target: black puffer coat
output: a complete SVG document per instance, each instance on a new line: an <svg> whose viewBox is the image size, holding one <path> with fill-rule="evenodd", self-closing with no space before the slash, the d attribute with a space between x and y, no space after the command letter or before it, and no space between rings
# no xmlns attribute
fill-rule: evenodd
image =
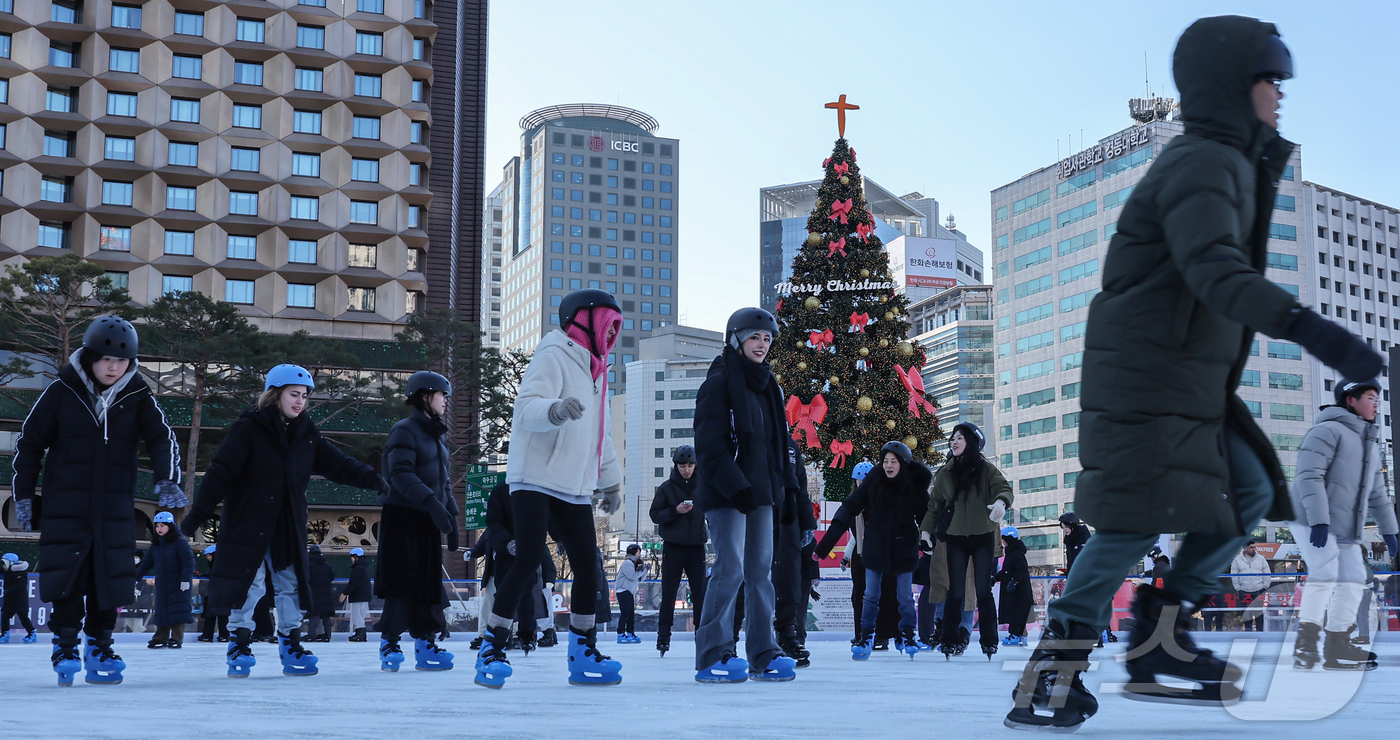
<svg viewBox="0 0 1400 740"><path fill-rule="evenodd" d="M919 525L928 507L932 471L916 460L910 465L901 467L900 473L892 480L886 477L882 469L876 468L842 504L833 518L832 526L824 535L817 549L818 557L826 558L842 535L853 526L856 516L864 514L865 525L860 552L863 567L882 573L898 573L913 572L919 561Z"/></svg>
<svg viewBox="0 0 1400 740"><path fill-rule="evenodd" d="M1082 376L1082 412L1079 433L1081 472L1075 495L1075 512L1095 528L1122 533L1198 532L1237 536L1246 534L1235 505L1226 440L1226 430L1243 438L1264 466L1275 488L1274 504L1265 518L1276 522L1293 519L1286 483L1273 446L1236 393L1256 330L1276 339L1290 334L1299 300L1265 277L1277 184L1294 146L1256 116L1251 97L1257 60L1274 26L1251 18L1229 16L1198 20L1182 34L1174 54L1173 71L1181 99L1185 132L1164 148L1125 204L1104 261L1101 291L1089 307Z"/></svg>
<svg viewBox="0 0 1400 740"><path fill-rule="evenodd" d="M42 522L36 506L35 526L40 528L40 554L36 569L40 574L40 597L48 603L71 595L80 565L91 556L99 609L112 609L132 603L135 587L134 491L137 475L139 442L145 440L155 479L180 482L180 454L176 438L147 383L138 373L134 362L129 373L105 394L107 413L102 414L85 372L77 364L77 354L44 391L22 425L14 459L13 494L18 501L33 498L43 468Z"/></svg>
<svg viewBox="0 0 1400 740"><path fill-rule="evenodd" d="M994 577L994 582L1000 582L1000 596L998 608L998 622L1004 624L1027 622L1033 602L1030 576L1026 555L1028 547L1018 538L1003 538L1005 545L1002 567Z"/></svg>
<svg viewBox="0 0 1400 740"><path fill-rule="evenodd" d="M688 480L682 477L677 467L673 465L669 479L657 487L649 511L650 518L658 527L659 533L665 543L677 545L702 546L708 541L708 535L703 514L696 507L684 514L679 513L675 507L688 500L694 503L696 492L698 475L694 474Z"/></svg>
<svg viewBox="0 0 1400 740"><path fill-rule="evenodd" d="M309 554L308 569L312 598L311 607L308 611L308 616L317 617L332 616L336 609L336 603L333 591L334 571L322 553L317 552Z"/></svg>
<svg viewBox="0 0 1400 740"><path fill-rule="evenodd" d="M1064 542L1067 560L1066 569L1070 569L1081 551L1088 542L1091 536L1090 528L1082 523L1076 523L1072 532L1065 537Z"/></svg>
<svg viewBox="0 0 1400 740"><path fill-rule="evenodd" d="M397 423L390 432L383 452L383 469L390 488L380 499L383 506L374 586L376 595L430 605L439 603L443 596L442 536L428 512L428 503L434 499L455 517L459 508L450 493L449 453L441 437L448 430L443 423L415 410L411 417Z"/></svg>
<svg viewBox="0 0 1400 740"><path fill-rule="evenodd" d="M342 591L348 603L368 602L372 600L372 589L367 560L362 557L352 564L348 580Z"/></svg>
<svg viewBox="0 0 1400 740"><path fill-rule="evenodd" d="M3 575L4 594L3 607L4 611L15 614L27 614L29 603L29 562L23 561L13 564L7 561L0 561L0 575Z"/></svg>
<svg viewBox="0 0 1400 740"><path fill-rule="evenodd" d="M193 623L192 590L181 590L181 583L192 583L194 572L194 554L186 538L172 527L164 536L158 536L146 552L136 572L138 578L153 575L155 579L153 593L152 621L159 627Z"/></svg>
<svg viewBox="0 0 1400 740"><path fill-rule="evenodd" d="M293 567L297 578L301 604L312 604L306 548L307 499L306 488L313 473L336 482L369 490L382 491L383 481L373 468L346 455L324 437L305 414L286 424L276 406L263 409L251 407L236 420L210 463L187 519L181 526L196 526L212 517L217 506L224 505L220 519L217 559L211 577L207 612L221 616L242 605L256 573L270 551L274 567Z"/></svg>
<svg viewBox="0 0 1400 740"><path fill-rule="evenodd" d="M755 506L775 506L774 517L776 521L790 521L797 513L792 510L783 511L788 489L797 489L796 473L788 459L786 442L788 430L782 403L782 391L767 365L755 365L727 345L722 354L714 360L698 392L694 423L698 465L697 506L703 511L718 508L735 508L731 498L746 490Z"/></svg>

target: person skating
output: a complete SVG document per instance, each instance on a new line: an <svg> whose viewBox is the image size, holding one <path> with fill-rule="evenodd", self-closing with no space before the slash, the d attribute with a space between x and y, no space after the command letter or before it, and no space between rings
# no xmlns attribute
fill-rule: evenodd
<svg viewBox="0 0 1400 740"><path fill-rule="evenodd" d="M939 649L950 658L958 645L958 622L951 617L960 614L964 599L965 573L970 564L974 573L981 649L989 660L998 650L996 607L991 591L997 538L1006 509L1013 505L1014 497L1011 487L998 468L982 455L985 437L976 425L966 422L954 426L949 445L950 459L936 474L922 527L921 539L926 547L932 547L935 538L946 543L949 578Z"/></svg>
<svg viewBox="0 0 1400 740"><path fill-rule="evenodd" d="M382 670L395 673L405 658L398 642L405 631L413 637L416 671L444 671L453 668L453 655L437 646L436 637L442 625L435 610L444 597L442 548L444 535L449 552L458 550L457 504L451 493L449 451L443 437L448 428L443 420L452 388L446 377L431 371L415 372L407 382L405 403L414 411L391 429L383 451L383 473L390 485L380 499L382 510L374 593L385 600L378 626L381 636L379 654Z"/></svg>
<svg viewBox="0 0 1400 740"><path fill-rule="evenodd" d="M10 637L11 617L16 618L19 624L26 630L26 636L21 640L25 643L36 643L37 637L34 626L29 616L29 562L20 559L16 553L5 553L0 560L0 575L3 575L4 597L3 606L0 610L0 644L9 643Z"/></svg>
<svg viewBox="0 0 1400 740"><path fill-rule="evenodd" d="M309 545L308 550L308 575L312 597L312 604L308 614L308 627L307 642L331 642L332 625L336 604L333 587L334 571L322 552L319 545Z"/></svg>
<svg viewBox="0 0 1400 740"><path fill-rule="evenodd" d="M799 443L790 436L787 440L789 463L794 471L798 486L785 492L786 498L780 510L796 515L775 517L773 564L771 574L775 595L774 627L779 646L783 653L795 660L796 667L810 667L810 654L803 643L804 631L800 623L805 617L809 585L803 574L803 550L814 542L817 522L807 491L807 477Z"/></svg>
<svg viewBox="0 0 1400 740"><path fill-rule="evenodd" d="M1299 304L1298 299L1264 277L1276 187L1294 146L1277 133L1280 81L1292 78L1292 58L1273 25L1250 18L1227 16L1197 20L1181 35L1172 58L1185 132L1166 145L1126 202L1105 259L1102 290L1090 304L1082 378L1080 464L1074 510L1098 530L1071 568L1063 595L1049 605L1048 626L1017 687L1007 726L1071 730L1097 711L1097 702L1080 681L1095 634L1109 624L1113 597L1132 568L1163 532L1187 533L1163 588L1138 586L1129 637L1127 697L1217 706L1238 700L1240 670L1194 644L1187 632L1189 610L1207 598L1256 521L1294 519L1284 476L1269 438L1256 425L1246 404L1235 395L1256 331L1295 342L1347 377L1373 377L1381 371L1382 358L1345 330ZM1200 686L1174 691L1157 683L1158 675Z"/></svg>
<svg viewBox="0 0 1400 740"><path fill-rule="evenodd" d="M173 514L167 511L156 513L153 521L156 537L137 568L136 576L142 579L150 574L154 577L152 621L157 628L147 648L182 648L185 625L194 622L191 598L194 572L194 555L187 539L176 530Z"/></svg>
<svg viewBox="0 0 1400 740"><path fill-rule="evenodd" d="M1061 514L1058 519L1061 529L1062 539L1066 556L1066 574L1071 569L1077 557L1091 538L1091 531L1087 525L1083 524L1076 513L1068 511Z"/></svg>
<svg viewBox="0 0 1400 740"><path fill-rule="evenodd" d="M229 642L228 615L214 615L202 607L201 612L201 620L202 626L201 635L196 639L200 642L214 642L217 627L217 641L223 643ZM203 577L207 585L208 578L212 571L217 555L217 548L216 544L210 544L202 551L206 564L202 573L198 574ZM207 606L208 599L207 588L203 598L203 603Z"/></svg>
<svg viewBox="0 0 1400 740"><path fill-rule="evenodd" d="M181 531L190 537L223 506L219 521L219 557L210 578L206 610L216 614L229 613L235 638L226 655L229 677L247 677L255 662L250 645L255 624L253 611L270 586L276 605L279 654L285 676L315 676L317 658L300 643L300 627L304 614L301 605L312 604L308 567L306 488L313 473L337 483L375 491L382 491L386 483L373 468L348 456L323 436L304 411L315 383L309 370L293 365L279 365L268 372L262 394L229 428L225 438L211 460L189 514L181 521Z"/></svg>
<svg viewBox="0 0 1400 740"><path fill-rule="evenodd" d="M374 595L366 557L363 548L356 547L350 551L351 569L346 584L342 589L338 600L346 605L349 628L351 632L348 642L367 642L367 622L370 601Z"/></svg>
<svg viewBox="0 0 1400 740"><path fill-rule="evenodd" d="M669 479L657 487L649 511L650 518L654 522L663 541L661 598L658 619L657 649L663 657L670 648L670 641L674 620L675 604L682 574L686 579L694 608L692 617L697 628L701 620L706 582L706 559L705 546L708 536L703 514L695 508L697 455L694 446L680 445L672 454L673 467Z"/></svg>
<svg viewBox="0 0 1400 740"><path fill-rule="evenodd" d="M889 578L896 581L896 593L899 605L901 637L896 640L896 648L912 659L919 651L916 634L917 619L912 588L913 571L917 566L920 521L929 507L929 486L934 476L924 465L913 460L912 451L900 441L891 441L881 447L881 468L868 475L857 489L840 506L816 551L819 558L827 557L838 541L852 526L857 515L865 514L862 559L866 577L858 643L852 647L853 659L868 660L872 648L883 580Z"/></svg>
<svg viewBox="0 0 1400 740"><path fill-rule="evenodd" d="M1018 530L1012 526L1005 526L1001 530L1004 555L1001 568L992 580L1000 583L1000 597L998 605L998 622L1008 624L1008 635L1003 640L1003 645L1024 647L1028 645L1026 625L1033 606L1030 575L1026 556L1027 548L1020 539Z"/></svg>
<svg viewBox="0 0 1400 740"><path fill-rule="evenodd" d="M81 344L42 393L22 425L13 462L13 493L17 517L23 532L33 530L33 498L43 469L43 519L39 543L40 598L53 605L49 625L54 634L51 660L60 685L68 687L81 666L88 683L113 685L121 683L125 663L111 650L118 609L133 602L136 587L135 532L132 524L139 444L144 440L162 506L179 509L188 503L180 489L180 454L176 438L146 380L138 375L138 333L126 319L106 315L91 322ZM79 655L79 630L85 632L87 644Z"/></svg>
<svg viewBox="0 0 1400 740"><path fill-rule="evenodd" d="M795 660L782 654L773 629L775 598L771 575L775 518L796 517L796 512L776 511L795 497L798 481L788 454L788 431L781 389L768 364L768 351L780 332L776 319L764 309L746 308L733 313L727 323L725 348L713 362L698 392L694 424L699 463L698 504L707 518L715 557L701 623L696 633L696 680L703 683L729 683L747 680L784 681L795 679ZM747 661L736 657L735 603L741 588L745 591Z"/></svg>
<svg viewBox="0 0 1400 740"><path fill-rule="evenodd" d="M601 490L600 510L607 515L620 509L622 476L608 428L607 362L622 326L621 309L613 295L599 290L581 290L563 297L558 315L559 328L542 338L523 376L513 412L506 482L510 488L517 559L522 563L537 564L546 556L546 531L552 522L567 554L574 576L567 661L570 683L578 685L614 685L621 682L621 664L597 651L596 602L584 595L598 593L596 538L591 496ZM514 568L500 579L477 664L476 683L492 688L500 688L511 673L505 650L518 603L537 578L537 568Z"/></svg>
<svg viewBox="0 0 1400 740"><path fill-rule="evenodd" d="M1295 640L1294 667L1309 670L1319 661L1317 644L1322 636L1325 670L1372 670L1379 666L1376 655L1351 643L1359 606L1370 575L1361 544L1368 511L1375 520L1391 557L1396 557L1398 525L1384 476L1381 429L1377 422L1380 388L1375 381L1338 381L1335 392L1335 405L1322 407L1299 447L1296 474L1290 490L1295 514L1293 532L1308 533L1296 542L1309 569L1298 613L1299 627Z"/></svg>
<svg viewBox="0 0 1400 740"><path fill-rule="evenodd" d="M636 599L640 592L641 582L646 576L648 567L640 557L641 549L637 544L628 545L625 557L618 567L618 573L613 586L620 610L620 617L616 640L620 644L636 644L642 641L635 635Z"/></svg>

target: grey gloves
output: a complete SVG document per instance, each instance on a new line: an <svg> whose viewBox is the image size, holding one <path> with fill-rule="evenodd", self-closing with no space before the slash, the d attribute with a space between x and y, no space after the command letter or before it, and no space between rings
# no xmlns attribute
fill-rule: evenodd
<svg viewBox="0 0 1400 740"><path fill-rule="evenodd" d="M622 506L622 498L619 484L602 490L602 498L598 505L604 514L612 514L620 510Z"/></svg>
<svg viewBox="0 0 1400 740"><path fill-rule="evenodd" d="M800 547L805 548L815 540L815 530L804 530Z"/></svg>
<svg viewBox="0 0 1400 740"><path fill-rule="evenodd" d="M577 398L569 397L553 403L548 412L549 421L556 426L561 426L567 422L581 419L584 412L584 406Z"/></svg>
<svg viewBox="0 0 1400 740"><path fill-rule="evenodd" d="M158 505L164 509L185 509L189 504L189 500L179 485L171 480L162 480L154 484L154 491L158 496Z"/></svg>
<svg viewBox="0 0 1400 740"><path fill-rule="evenodd" d="M14 502L18 521L23 531L28 532L32 531L32 499L18 499Z"/></svg>

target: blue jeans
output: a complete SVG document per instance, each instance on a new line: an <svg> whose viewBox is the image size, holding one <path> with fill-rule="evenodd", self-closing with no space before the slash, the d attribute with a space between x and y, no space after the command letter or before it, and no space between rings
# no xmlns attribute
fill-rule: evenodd
<svg viewBox="0 0 1400 740"><path fill-rule="evenodd" d="M747 621L745 636L746 656L752 670L762 671L779 652L774 629L775 591L771 579L771 568L773 557L773 506L761 506L746 515L733 508L716 508L706 512L715 559L701 612L702 620L695 633L697 671L715 664L725 652L736 652L736 635L734 614L740 589L744 590Z"/></svg>
<svg viewBox="0 0 1400 740"><path fill-rule="evenodd" d="M266 573L272 572L271 578L277 619L277 631L285 635L300 627L304 613L300 606L297 578L293 566L277 571L273 571L270 550L264 557L264 564L256 572L243 605L233 610L230 615L228 625L230 630L242 628L255 630L254 614L257 604L266 592Z"/></svg>
<svg viewBox="0 0 1400 740"><path fill-rule="evenodd" d="M862 629L873 635L875 629L881 592L883 573L867 568L861 618ZM917 622L912 589L913 572L892 573L896 580L896 587L895 591L899 606L901 631L913 630Z"/></svg>
<svg viewBox="0 0 1400 740"><path fill-rule="evenodd" d="M966 629L970 632L974 626L976 610L965 610L960 613L960 626ZM934 618L938 620L942 620L944 614L945 602L939 602L934 605Z"/></svg>

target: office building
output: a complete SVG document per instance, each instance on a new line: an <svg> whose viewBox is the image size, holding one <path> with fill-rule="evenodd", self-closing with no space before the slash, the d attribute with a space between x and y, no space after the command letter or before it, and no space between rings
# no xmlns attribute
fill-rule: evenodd
<svg viewBox="0 0 1400 740"><path fill-rule="evenodd" d="M636 359L638 342L659 328L675 324L677 309L677 244L679 141L655 136L659 122L642 112L619 106L596 104L572 104L541 108L521 118L521 152L504 167L502 185L504 254L501 347L532 350L540 338L557 325L557 306L570 291L587 288L603 289L617 296L623 310L624 326L611 362L617 369ZM608 380L610 391L622 393L627 385L623 373L611 369Z"/></svg>
<svg viewBox="0 0 1400 740"><path fill-rule="evenodd" d="M484 336L483 342L486 346L499 348L501 343L501 325L504 213L503 184L498 186L487 196L483 213L483 249L481 279L481 326Z"/></svg>
<svg viewBox="0 0 1400 740"><path fill-rule="evenodd" d="M994 319L993 288L985 285L955 286L909 306L910 338L924 350L926 361L922 373L926 394L935 399L940 427L946 438L935 445L946 455L947 436L957 424L966 422L975 424L989 435L984 453L989 456L996 455L996 440L991 435L995 417L992 410L995 396Z"/></svg>

